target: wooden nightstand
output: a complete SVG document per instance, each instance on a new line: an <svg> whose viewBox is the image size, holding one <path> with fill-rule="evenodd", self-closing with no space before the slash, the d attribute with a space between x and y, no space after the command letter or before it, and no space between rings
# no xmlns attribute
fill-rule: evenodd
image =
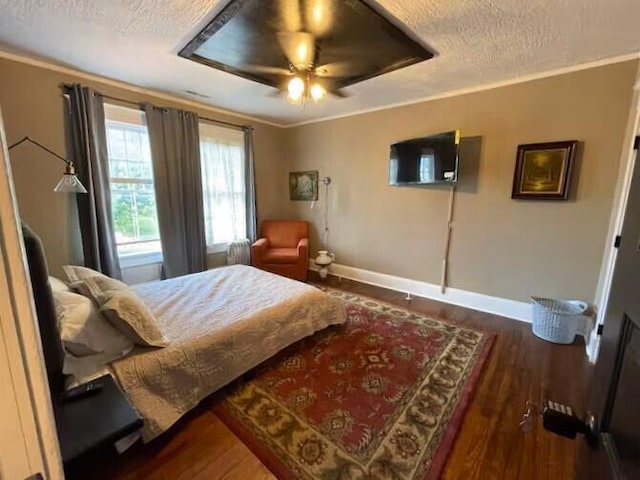
<svg viewBox="0 0 640 480"><path fill-rule="evenodd" d="M54 405L54 410L62 458L66 469L74 461L84 455L104 447L113 445L113 443L138 430L142 427L143 421L114 380L109 374L87 383L91 384L102 383L102 389L96 393Z"/></svg>

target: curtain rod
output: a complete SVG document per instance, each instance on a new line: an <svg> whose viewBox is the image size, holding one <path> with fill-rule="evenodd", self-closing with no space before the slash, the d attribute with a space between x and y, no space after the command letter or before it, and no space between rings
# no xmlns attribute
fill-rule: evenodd
<svg viewBox="0 0 640 480"><path fill-rule="evenodd" d="M243 125L205 117L198 115L199 119L218 124L232 127L243 130L253 130L253 127L249 125ZM143 104L129 100L124 99L104 94L100 94L103 98L112 100L131 105L138 107L138 109L143 110ZM70 90L73 86L69 84L62 84L61 87L65 90Z"/></svg>

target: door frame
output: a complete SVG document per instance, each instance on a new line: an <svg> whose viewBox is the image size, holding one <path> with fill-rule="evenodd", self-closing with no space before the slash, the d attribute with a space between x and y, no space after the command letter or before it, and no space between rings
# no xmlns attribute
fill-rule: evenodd
<svg viewBox="0 0 640 480"><path fill-rule="evenodd" d="M0 401L3 414L0 432L0 477L23 479L39 473L47 480L62 480L64 477L55 423L38 326L21 231L5 133L0 110L0 290L7 293L0 296L0 380L3 390Z"/></svg>
<svg viewBox="0 0 640 480"><path fill-rule="evenodd" d="M597 308L596 319L594 327L591 331L586 347L587 355L590 363L595 364L597 360L602 336L597 333L599 328L604 328L605 316L609 300L611 287L618 250L614 245L616 239L621 233L625 215L631 183L637 156L640 156L640 151L636 152L634 146L636 136L640 136L640 61L636 75L636 82L633 88L633 95L623 143L623 148L610 219L599 277L594 302Z"/></svg>

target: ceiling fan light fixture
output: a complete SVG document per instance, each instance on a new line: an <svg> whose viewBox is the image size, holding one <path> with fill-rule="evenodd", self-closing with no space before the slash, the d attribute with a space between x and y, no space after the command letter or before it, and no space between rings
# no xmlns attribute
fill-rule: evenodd
<svg viewBox="0 0 640 480"><path fill-rule="evenodd" d="M314 82L310 88L310 95L312 99L315 103L319 103L326 98L327 92L323 86L316 82Z"/></svg>

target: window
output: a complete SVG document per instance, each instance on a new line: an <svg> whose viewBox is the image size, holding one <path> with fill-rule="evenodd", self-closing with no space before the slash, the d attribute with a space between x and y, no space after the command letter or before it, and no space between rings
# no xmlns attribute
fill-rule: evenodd
<svg viewBox="0 0 640 480"><path fill-rule="evenodd" d="M118 254L125 265L156 262L161 260L161 246L159 232L149 139L144 113L138 110L105 104L106 128L110 174L110 184L112 211Z"/></svg>
<svg viewBox="0 0 640 480"><path fill-rule="evenodd" d="M218 127L205 123L200 123L200 141L204 215L207 245L210 252L224 251L228 243L246 238L246 189L245 178L244 133L241 131Z"/></svg>
<svg viewBox="0 0 640 480"><path fill-rule="evenodd" d="M433 182L435 178L435 154L433 149L429 148L424 148L421 154L419 166L419 178L420 182Z"/></svg>

